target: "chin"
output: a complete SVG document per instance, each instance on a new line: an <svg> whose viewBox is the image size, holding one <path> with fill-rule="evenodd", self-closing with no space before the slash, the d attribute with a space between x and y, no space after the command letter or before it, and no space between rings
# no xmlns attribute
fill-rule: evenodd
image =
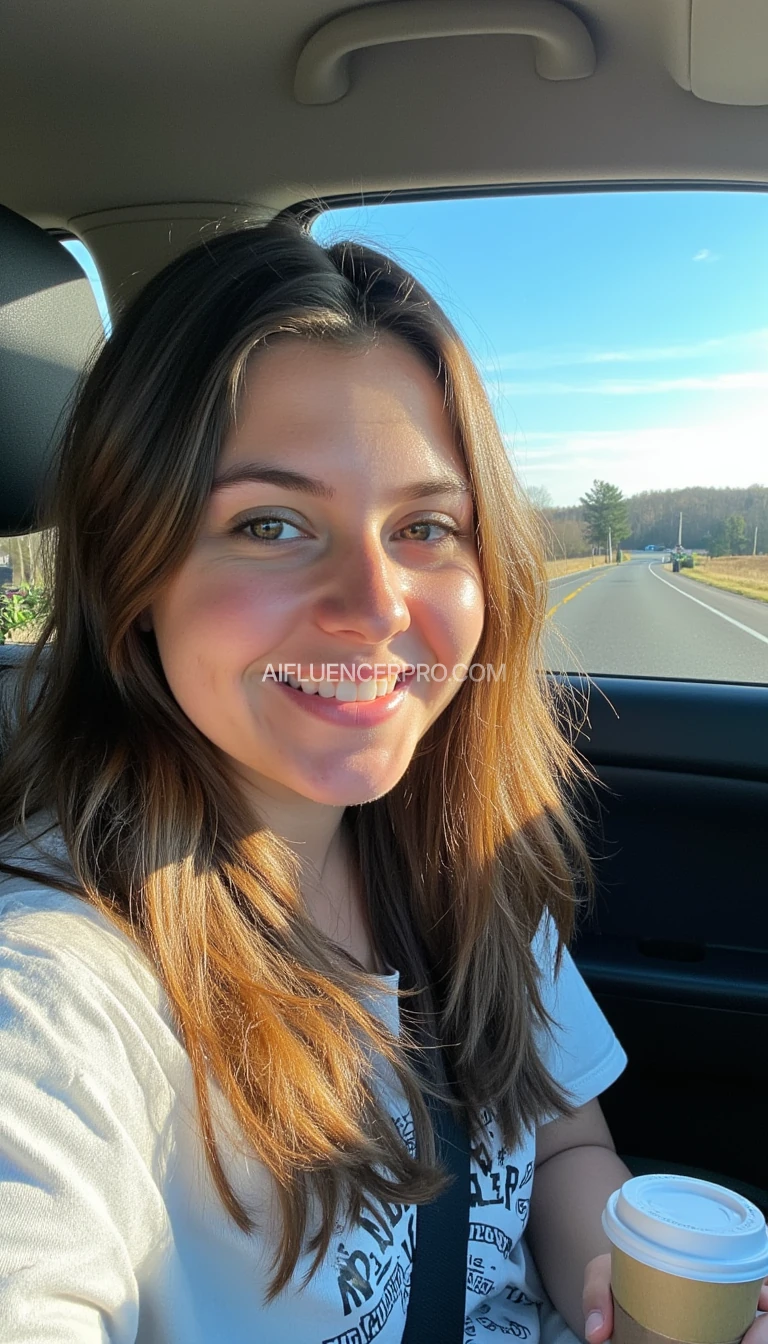
<svg viewBox="0 0 768 1344"><path fill-rule="evenodd" d="M398 783L396 779L384 781L359 781L355 783L321 784L306 785L295 790L304 797L325 805L339 807L355 806L374 801L388 793Z"/></svg>
<svg viewBox="0 0 768 1344"><path fill-rule="evenodd" d="M407 769L408 761L401 764L389 763L388 768L357 768L353 765L332 767L327 770L311 772L291 783L291 787L302 796L316 802L335 807L355 806L374 801L390 792L400 780Z"/></svg>

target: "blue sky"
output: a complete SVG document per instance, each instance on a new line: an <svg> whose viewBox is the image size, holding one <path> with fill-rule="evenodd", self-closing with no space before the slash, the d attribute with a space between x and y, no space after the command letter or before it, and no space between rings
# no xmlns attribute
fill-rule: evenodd
<svg viewBox="0 0 768 1344"><path fill-rule="evenodd" d="M328 213L314 227L321 242L352 236L392 253L423 281L453 319L482 372L513 463L527 486L546 486L555 504L575 503L596 476L611 480L626 493L691 485L739 486L768 481L768 196L754 191L640 191L524 196L357 207Z"/></svg>

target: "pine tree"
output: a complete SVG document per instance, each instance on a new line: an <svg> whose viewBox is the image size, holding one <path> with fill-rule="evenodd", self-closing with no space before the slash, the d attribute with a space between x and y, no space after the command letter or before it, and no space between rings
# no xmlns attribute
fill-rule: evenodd
<svg viewBox="0 0 768 1344"><path fill-rule="evenodd" d="M580 502L584 510L584 525L589 540L595 546L607 548L610 533L612 547L616 547L629 536L630 530L627 502L618 487L606 481L595 479L592 488L585 493Z"/></svg>

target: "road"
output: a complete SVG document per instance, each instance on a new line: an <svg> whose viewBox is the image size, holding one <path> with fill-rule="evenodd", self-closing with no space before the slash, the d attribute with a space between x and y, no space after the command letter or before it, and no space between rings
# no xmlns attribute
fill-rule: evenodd
<svg viewBox="0 0 768 1344"><path fill-rule="evenodd" d="M548 668L563 671L768 684L768 604L722 591L675 573L662 565L660 554L635 553L620 565L603 565L550 582L545 653Z"/></svg>

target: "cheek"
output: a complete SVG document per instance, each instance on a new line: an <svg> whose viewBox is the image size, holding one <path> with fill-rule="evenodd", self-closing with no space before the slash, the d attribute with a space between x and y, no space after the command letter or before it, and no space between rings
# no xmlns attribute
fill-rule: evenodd
<svg viewBox="0 0 768 1344"><path fill-rule="evenodd" d="M185 659L220 668L234 661L240 664L264 657L289 636L296 625L298 599L296 593L273 579L268 582L255 582L253 574L233 575L230 571L227 575L200 577L180 584L170 591L161 605L155 622L161 653L176 661L182 649Z"/></svg>
<svg viewBox="0 0 768 1344"><path fill-rule="evenodd" d="M471 658L480 641L484 625L485 607L484 592L479 571L461 571L453 575L451 583L442 585L439 594L434 594L429 602L430 641L440 661L448 665Z"/></svg>

